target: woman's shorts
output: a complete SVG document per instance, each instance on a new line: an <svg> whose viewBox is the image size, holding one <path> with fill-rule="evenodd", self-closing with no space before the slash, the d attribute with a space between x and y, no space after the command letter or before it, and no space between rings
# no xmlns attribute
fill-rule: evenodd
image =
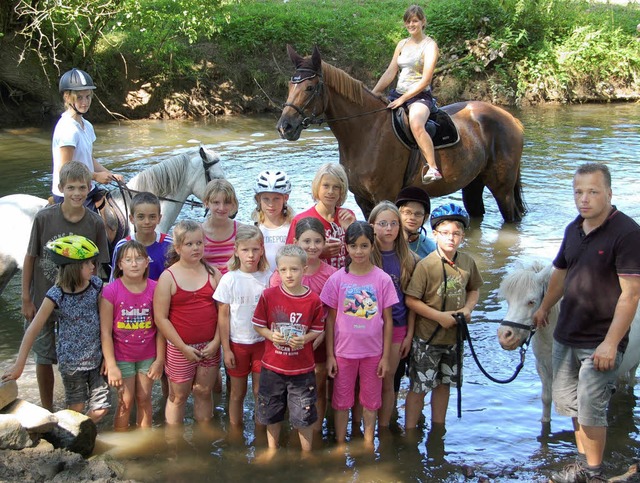
<svg viewBox="0 0 640 483"><path fill-rule="evenodd" d="M429 108L432 113L437 110L435 99L432 95L431 91L423 91L417 94L403 104L408 107L412 104L417 102L423 104ZM398 93L396 89L392 89L387 96L389 101L393 101L399 98L402 94Z"/></svg>
<svg viewBox="0 0 640 483"><path fill-rule="evenodd" d="M141 361L132 362L126 361L117 361L116 363L121 372L122 377L123 379L132 377L139 373L147 375L150 368L152 364L155 360L155 358L151 358Z"/></svg>
<svg viewBox="0 0 640 483"><path fill-rule="evenodd" d="M230 341L230 348L235 357L236 367L234 368L225 367L226 373L232 377L243 378L247 377L250 373L260 373L262 365L261 362L264 351L264 341L253 344L243 344L235 343Z"/></svg>
<svg viewBox="0 0 640 483"><path fill-rule="evenodd" d="M187 360L180 350L177 349L174 345L167 341L165 372L169 380L175 383L183 383L194 379L196 372L199 367L212 367L220 365L220 351L218 351L215 357L210 359L203 359L197 362L192 362ZM211 341L193 344L188 344L192 347L198 350L204 349Z"/></svg>

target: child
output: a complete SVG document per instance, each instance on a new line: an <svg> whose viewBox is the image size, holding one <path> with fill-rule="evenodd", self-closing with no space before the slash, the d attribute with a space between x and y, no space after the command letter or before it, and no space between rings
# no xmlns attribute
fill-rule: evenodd
<svg viewBox="0 0 640 483"><path fill-rule="evenodd" d="M116 431L126 430L129 425L129 415L134 402L137 402L136 421L138 427L152 427L152 407L151 392L154 380L158 380L162 376L165 356L165 341L156 331L153 315L153 294L157 282L148 278L150 262L145 246L133 239L122 244L114 263L114 281L105 287L100 305L102 350L105 362L105 371L110 385L118 388L119 400L113 424Z"/></svg>
<svg viewBox="0 0 640 483"><path fill-rule="evenodd" d="M85 72L79 69L74 68L62 75L59 84L59 90L63 95L66 110L62 115L55 128L52 143L53 167L52 192L55 203L62 202L63 192L60 186L60 169L71 160L80 162L86 166L90 173L92 179L99 183L105 184L113 180L123 182L123 177L104 168L93 156L93 144L96 138L92 124L82 117L89 111L95 86L91 77ZM90 186L90 191L84 203L90 210L95 211L94 195L98 192L92 180Z"/></svg>
<svg viewBox="0 0 640 483"><path fill-rule="evenodd" d="M57 344L58 368L61 374L65 390L66 408L83 413L86 404L87 416L97 423L104 417L110 407L108 386L101 373L102 357L100 342L100 322L98 308L103 283L95 274L95 260L99 253L98 247L90 240L82 236L70 235L55 239L47 244L46 248L52 259L59 267L55 285L48 290L39 310L25 333L15 364L2 376L2 380L18 379L23 372L28 354L39 333L48 321L53 311L57 310L58 330ZM81 202L80 195L76 201Z"/></svg>
<svg viewBox="0 0 640 483"><path fill-rule="evenodd" d="M307 266L303 275L302 284L307 286L319 296L328 278L337 270L319 258L325 244L325 230L322 224L317 218L307 217L299 220L296 225L294 243L303 249L307 256ZM318 419L314 425L314 431L321 432L326 408L327 378L325 333L323 332L313 341L316 383L318 397L316 405ZM271 278L270 283L271 287L281 286L282 281L279 273L276 269ZM327 312L326 307L323 313L325 320Z"/></svg>
<svg viewBox="0 0 640 483"><path fill-rule="evenodd" d="M312 191L313 199L317 202L314 206L299 214L292 221L287 238L287 244L293 243L296 225L299 220L306 217L314 217L321 221L325 229L326 244L321 257L330 265L336 268L345 267L346 248L345 243L345 231L348 226L355 221L355 214L350 210L340 207L346 200L348 192L348 180L345 170L341 165L333 163L326 163L319 168L312 182Z"/></svg>
<svg viewBox="0 0 640 483"><path fill-rule="evenodd" d="M427 237L423 226L430 214L430 199L428 194L421 188L413 186L409 186L401 190L396 197L395 203L399 210L401 215L402 229L404 237L407 241L411 250L421 258L423 258L436 249L435 242Z"/></svg>
<svg viewBox="0 0 640 483"><path fill-rule="evenodd" d="M134 227L134 233L118 242L114 249L112 263L113 272L118 266L116 262L120 248L130 240L136 240L144 246L149 256L149 271L148 278L152 280L157 281L165 268L166 255L174 242L169 235L157 231L157 227L161 220L160 202L157 196L149 192L139 192L131 200L129 219ZM113 283L114 277L113 273L110 280Z"/></svg>
<svg viewBox="0 0 640 483"><path fill-rule="evenodd" d="M469 227L469 217L465 210L454 204L446 204L435 209L431 215L431 224L437 245L436 250L419 262L406 291L406 306L416 313L416 319L409 372L410 380L410 391L407 396L405 421L406 429L414 429L422 412L425 394L432 390L431 401L432 427L444 428L446 414L449 398L450 386L460 384L462 378L461 367L457 367L456 338L456 320L453 314L462 313L469 322L472 311L478 300L482 279L472 257L457 250L463 240L465 228Z"/></svg>
<svg viewBox="0 0 640 483"><path fill-rule="evenodd" d="M203 200L206 207L210 212L210 216L201 224L205 234L204 261L224 274L228 271L228 263L234 253L235 239L239 223L233 220L238 210L238 201L233 187L230 182L224 179L214 179L207 184Z"/></svg>
<svg viewBox="0 0 640 483"><path fill-rule="evenodd" d="M372 263L372 253L376 251L373 228L365 222L357 221L347 228L346 237L348 257L346 266L335 273L329 278L321 294L321 299L329 308L326 329L327 351L327 368L329 376L334 378L332 405L334 409L336 436L338 443L345 443L348 418L348 410L354 405L355 379L359 376L359 398L364 410L364 438L367 443L373 443L377 411L382 405L382 380L388 373L393 329L392 307L398 300L392 280L386 273Z"/></svg>
<svg viewBox="0 0 640 483"><path fill-rule="evenodd" d="M390 369L383 382L382 405L379 415L379 426L388 428L396 400L396 392L394 388L394 379L400 360L409 354L414 329L415 313L407 309L404 300L404 290L408 285L418 259L417 255L410 251L405 238L400 234L401 226L401 216L396 206L388 201L383 201L374 207L369 217L369 222L374 228L376 244L379 250L374 253L374 263L391 276L399 302L392 306L393 334L389 361Z"/></svg>
<svg viewBox="0 0 640 483"><path fill-rule="evenodd" d="M208 422L213 415L212 390L217 378L220 361L220 340L217 325L218 314L216 304L212 297L221 276L219 271L203 261L204 233L200 224L190 220L183 220L176 225L173 231L174 245L168 256L170 265L160 277L154 293L153 306L156 325L167 342L166 349L165 372L169 380L169 396L167 400L165 413L167 425L182 425L187 397L192 393L194 401L194 419L199 422Z"/></svg>
<svg viewBox="0 0 640 483"><path fill-rule="evenodd" d="M235 240L234 254L229 265L229 271L223 275L213 297L219 304L219 325L220 339L223 350L226 372L230 379L229 416L231 424L236 427L241 427L243 418L243 405L247 390L247 376L252 373L252 385L255 399L259 387L260 363L264 348L264 339L253 328L252 319L256 305L262 292L268 285L269 276L266 259L264 253L263 236L258 227L243 225L238 228Z"/></svg>
<svg viewBox="0 0 640 483"><path fill-rule="evenodd" d="M277 448L281 425L288 407L291 425L298 430L302 451L311 451L313 426L317 419L315 403L317 396L315 385L314 364L312 343L323 330L323 307L318 295L301 283L307 259L305 252L298 246L288 245L281 248L276 255L276 262L282 282L281 286L266 289L260 298L253 319L255 330L266 339L261 371L257 410L258 422L267 425L268 447L273 450Z"/></svg>
<svg viewBox="0 0 640 483"><path fill-rule="evenodd" d="M91 182L91 174L84 164L71 160L60 171L60 180L59 189L64 195L64 199L61 203L43 208L36 214L31 231L30 239L23 265L22 282L22 312L28 325L45 299L45 295L55 282L57 270L45 245L55 239L68 234L81 235L95 242L100 252L95 262L109 264L108 244L103 221L98 215L86 209L84 204ZM42 407L49 410L53 409L54 374L52 365L57 363L55 332L55 313L43 326L33 345L36 365L36 374Z"/></svg>
<svg viewBox="0 0 640 483"><path fill-rule="evenodd" d="M276 267L275 258L278 249L285 244L291 221L294 215L293 211L287 204L291 188L291 184L285 171L271 171L267 170L260 173L254 187L256 204L256 208L252 214L252 218L264 236L265 255L270 267L269 273L273 273Z"/></svg>

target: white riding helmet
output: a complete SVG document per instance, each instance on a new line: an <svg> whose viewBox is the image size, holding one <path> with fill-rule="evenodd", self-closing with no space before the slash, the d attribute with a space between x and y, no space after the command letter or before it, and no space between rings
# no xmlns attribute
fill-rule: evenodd
<svg viewBox="0 0 640 483"><path fill-rule="evenodd" d="M265 170L259 174L259 175L254 186L254 190L256 194L265 193L279 193L285 195L291 194L291 183L287 174L283 171L273 171Z"/></svg>

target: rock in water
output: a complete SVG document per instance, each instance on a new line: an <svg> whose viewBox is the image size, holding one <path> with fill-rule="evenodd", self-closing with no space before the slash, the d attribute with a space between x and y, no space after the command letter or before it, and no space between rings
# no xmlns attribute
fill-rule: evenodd
<svg viewBox="0 0 640 483"><path fill-rule="evenodd" d="M12 404L8 406L1 412L12 415L18 418L23 427L30 433L45 433L53 430L57 422L57 418L49 411L41 407L21 399L16 399Z"/></svg>
<svg viewBox="0 0 640 483"><path fill-rule="evenodd" d="M10 415L0 414L0 449L10 449L19 450L28 447L32 445L32 441L27 431L22 426L18 418Z"/></svg>
<svg viewBox="0 0 640 483"><path fill-rule="evenodd" d="M18 388L17 384L15 380L10 380L0 384L0 410L1 410L12 402L17 399L18 393Z"/></svg>
<svg viewBox="0 0 640 483"><path fill-rule="evenodd" d="M53 414L58 419L58 423L51 432L43 434L43 438L52 443L55 448L63 448L80 454L85 457L90 456L94 448L97 431L96 425L91 419L84 415L75 411L69 410L62 410Z"/></svg>

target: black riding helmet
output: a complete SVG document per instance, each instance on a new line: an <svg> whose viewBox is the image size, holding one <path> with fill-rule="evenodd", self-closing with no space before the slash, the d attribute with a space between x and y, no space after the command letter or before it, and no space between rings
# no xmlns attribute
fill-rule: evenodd
<svg viewBox="0 0 640 483"><path fill-rule="evenodd" d="M425 212L425 216L428 216L431 210L430 199L428 194L421 188L413 186L409 186L402 189L398 194L396 198L395 203L398 208L409 202L416 202L422 204L424 207Z"/></svg>
<svg viewBox="0 0 640 483"><path fill-rule="evenodd" d="M59 90L61 93L68 91L94 90L96 87L90 75L84 71L76 68L72 68L61 76L59 83Z"/></svg>

